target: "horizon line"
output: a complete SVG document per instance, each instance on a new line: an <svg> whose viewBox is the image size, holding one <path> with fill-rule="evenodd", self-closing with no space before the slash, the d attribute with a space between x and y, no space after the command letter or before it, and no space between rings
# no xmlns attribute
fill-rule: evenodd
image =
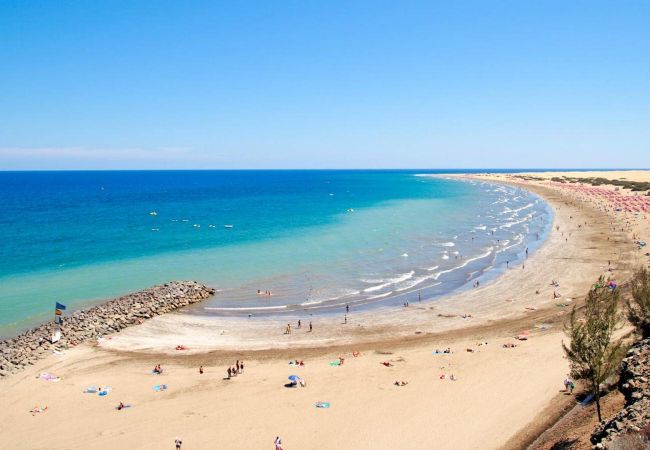
<svg viewBox="0 0 650 450"><path fill-rule="evenodd" d="M419 170L426 171L460 171L465 170L490 172L491 171L516 171L520 172L533 171L543 172L598 171L648 171L650 168L628 168L586 167L577 168L573 167L554 168L540 167L519 167L515 168L499 167L479 168L475 167L449 168L425 168L421 167L401 168L393 168L389 167L381 168L337 168L333 167L331 168L207 168L173 168L169 169L153 168L97 169L76 169L72 168L68 169L0 169L0 173L25 172L179 172L183 171L188 172L201 172L220 171L224 172L247 171L358 171L415 171Z"/></svg>

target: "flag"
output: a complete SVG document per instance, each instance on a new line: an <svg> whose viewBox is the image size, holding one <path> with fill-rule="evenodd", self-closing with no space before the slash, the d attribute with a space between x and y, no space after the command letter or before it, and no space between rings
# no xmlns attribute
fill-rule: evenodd
<svg viewBox="0 0 650 450"><path fill-rule="evenodd" d="M64 305L58 302L56 302L55 308L58 310L66 310L66 305Z"/></svg>

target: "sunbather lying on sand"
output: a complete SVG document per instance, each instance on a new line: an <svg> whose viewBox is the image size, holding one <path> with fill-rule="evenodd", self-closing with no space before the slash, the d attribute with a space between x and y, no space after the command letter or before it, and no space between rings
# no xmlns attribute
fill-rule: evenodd
<svg viewBox="0 0 650 450"><path fill-rule="evenodd" d="M46 412L48 408L47 406L42 407L36 406L30 411L33 414Z"/></svg>
<svg viewBox="0 0 650 450"><path fill-rule="evenodd" d="M409 383L406 381L396 381L395 380L394 385L399 386L405 386Z"/></svg>
<svg viewBox="0 0 650 450"><path fill-rule="evenodd" d="M382 362L380 363L387 367L392 367L393 365L393 364L387 361Z"/></svg>
<svg viewBox="0 0 650 450"><path fill-rule="evenodd" d="M505 348L513 348L517 347L517 345L513 343L504 343L502 347Z"/></svg>

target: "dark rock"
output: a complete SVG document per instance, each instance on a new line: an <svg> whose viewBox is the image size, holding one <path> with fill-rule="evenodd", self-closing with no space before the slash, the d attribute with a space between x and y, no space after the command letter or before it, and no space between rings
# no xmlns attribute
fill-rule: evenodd
<svg viewBox="0 0 650 450"><path fill-rule="evenodd" d="M67 348L69 343L78 344L141 323L143 319L150 318L204 300L215 293L214 289L193 281L174 281L121 297L82 311L77 311L64 318L60 327L50 323L43 324L18 336L0 342L0 378L17 372L27 365L32 364L49 354L48 350L54 347ZM59 329L62 335L60 341L54 345L50 343L51 336Z"/></svg>

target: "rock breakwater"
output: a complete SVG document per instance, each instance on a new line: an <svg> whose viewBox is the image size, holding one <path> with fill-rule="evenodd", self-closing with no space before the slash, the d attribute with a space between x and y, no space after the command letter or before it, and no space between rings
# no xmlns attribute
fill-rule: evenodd
<svg viewBox="0 0 650 450"><path fill-rule="evenodd" d="M174 281L120 297L87 309L76 311L72 315L63 317L61 325L52 322L43 324L12 338L0 342L0 378L17 372L50 354L54 350L76 345L101 336L117 332L127 327L140 324L146 319L172 311L206 299L215 293L214 289L194 281Z"/></svg>

